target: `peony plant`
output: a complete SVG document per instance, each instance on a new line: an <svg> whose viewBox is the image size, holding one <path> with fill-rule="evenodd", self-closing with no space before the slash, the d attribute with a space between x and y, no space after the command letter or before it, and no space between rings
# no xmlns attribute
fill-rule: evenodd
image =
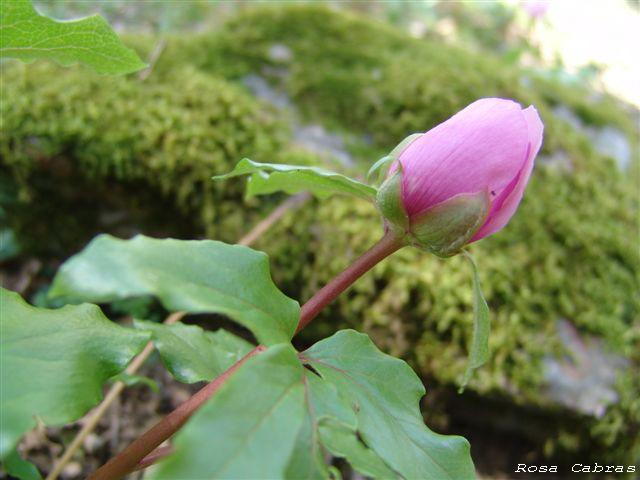
<svg viewBox="0 0 640 480"><path fill-rule="evenodd" d="M65 303L104 303L141 296L154 296L170 311L221 313L252 332L257 345L222 330L212 333L179 322L170 326L137 319L132 330L109 323L95 306L66 307L65 314L27 306L17 295L3 291L3 323L9 348L3 348L3 388L2 407L13 419L2 424L3 455L11 452L36 415L54 424L74 420L97 401L101 382L121 371L149 338L172 375L181 382L210 381L200 391L92 475L93 479L113 479L157 463L147 472L150 478L323 478L339 476L326 458L343 457L362 474L376 478L471 478L475 475L467 441L461 437L437 435L425 426L418 405L425 388L406 363L381 353L366 335L350 330L341 331L301 352L291 344L292 337L312 321L320 311L376 264L404 246L414 246L444 257L466 252L463 247L503 229L518 208L542 141L542 124L533 106L523 110L516 102L502 99L481 99L426 133L411 136L373 166L371 174L386 168L385 180L379 187L315 167L257 163L244 158L233 171L216 180L248 174L247 194L310 191L320 199L340 192L375 203L383 218L382 239L302 305L279 292L270 277L266 255L248 248L211 241L161 240L140 236L124 241L103 234L61 267L48 295ZM25 374L41 375L15 353L26 337L35 346L52 341L49 337L26 335L35 330L42 331L41 322L74 338L62 364L49 367L46 383L52 388L69 388L52 403L37 395L27 402L14 402L33 393L33 387L18 380ZM488 358L489 318L474 268L474 320L468 368L460 385ZM93 381L70 383L69 368ZM71 394L77 395L67 408L58 405ZM160 445L174 436L171 448ZM76 365L89 354L91 361Z"/></svg>
<svg viewBox="0 0 640 480"><path fill-rule="evenodd" d="M381 239L302 305L283 294L271 280L267 255L247 247L208 240L155 239L139 235L126 241L102 234L60 267L48 293L50 299L67 305L59 309L35 308L15 293L0 288L2 342L0 352L0 458L9 474L25 479L40 478L36 469L20 457L20 438L37 424L62 425L78 420L100 401L105 381L124 378L154 348L175 380L186 383L207 382L205 386L89 477L93 479L119 479L135 470L146 469L145 478L341 478L331 459L344 458L353 469L370 478L461 479L476 477L468 442L460 436L437 434L426 427L418 404L426 389L407 363L380 352L367 335L350 330L340 331L299 352L291 340L340 294L379 262L405 246L414 246L444 258L461 253L468 257L474 273L474 328L471 336L469 365L460 383L463 387L488 357L489 316L474 263L464 247L504 228L518 208L542 142L543 126L534 107L523 108L511 100L488 98L476 102L428 132L409 136L370 169L368 177L385 176L380 187L316 167L260 163L243 158L230 173L214 177L217 181L246 174L248 196L309 191L320 200L334 194L346 194L375 204L382 217ZM0 54L31 60L48 56L64 64L82 62L103 73L132 71L145 65L119 42L115 35L99 17L61 24L39 16L27 0L2 5L2 25L7 27ZM138 317L129 328L109 320L96 304L153 296L172 314L163 324ZM237 334L221 329L212 332L179 321L188 313L218 313L238 323ZM56 50L34 48L28 26L37 24L45 35L39 46L54 42ZM96 43L91 34L102 31L103 44ZM105 51L119 62L105 62ZM47 477L56 479L61 463ZM25 28L14 27L25 19Z"/></svg>

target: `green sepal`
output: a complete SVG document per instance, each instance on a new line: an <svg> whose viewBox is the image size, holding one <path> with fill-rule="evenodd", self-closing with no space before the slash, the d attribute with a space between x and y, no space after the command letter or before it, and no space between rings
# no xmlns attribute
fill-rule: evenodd
<svg viewBox="0 0 640 480"><path fill-rule="evenodd" d="M388 155L397 159L403 151L415 140L419 137L423 135L423 133L414 133L404 138Z"/></svg>
<svg viewBox="0 0 640 480"><path fill-rule="evenodd" d="M376 182L380 181L381 174L386 166L390 165L393 161L397 160L402 152L417 138L423 134L421 133L415 133L406 137L387 155L379 159L372 165L367 174L367 181L370 182L372 177L377 174Z"/></svg>
<svg viewBox="0 0 640 480"><path fill-rule="evenodd" d="M373 176L377 175L376 182L380 181L380 177L381 177L385 167L387 166L395 160L395 156L387 155L378 160L372 165L367 173L367 180L370 184Z"/></svg>
<svg viewBox="0 0 640 480"><path fill-rule="evenodd" d="M398 162L398 169L390 176L385 181L378 190L376 197L376 205L381 214L387 222L387 225L402 236L409 228L409 218L404 207L402 200L402 166Z"/></svg>
<svg viewBox="0 0 640 480"><path fill-rule="evenodd" d="M468 365L463 377L459 390L461 394L471 377L474 370L486 363L490 357L489 343L490 327L490 323L489 308L482 292L477 266L471 254L467 251L463 250L463 256L467 258L472 267L473 279L473 329L469 354Z"/></svg>
<svg viewBox="0 0 640 480"><path fill-rule="evenodd" d="M411 235L414 245L424 249L438 256L446 258L459 253L460 249L466 245L476 232L484 223L489 210L490 201L486 191L470 194L460 194L436 205L411 219Z"/></svg>

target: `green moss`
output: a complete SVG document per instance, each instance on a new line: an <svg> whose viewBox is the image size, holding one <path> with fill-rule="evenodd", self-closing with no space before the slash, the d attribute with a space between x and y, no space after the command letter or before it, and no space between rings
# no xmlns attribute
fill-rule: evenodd
<svg viewBox="0 0 640 480"><path fill-rule="evenodd" d="M272 109L258 102L242 89L218 78L184 67L159 81L140 82L136 77L114 78L93 76L81 69L60 69L43 63L25 67L13 65L3 70L2 97L12 99L2 103L2 137L0 144L3 165L19 187L18 197L6 210L21 238L33 246L35 236L49 239L37 248L68 251L101 229L109 229L109 221L100 226L98 217L131 216L129 224L137 228L148 210L157 212L152 232L180 232L176 226L162 228L158 223L167 219L167 210L176 217L176 225L185 225L183 232L212 235L232 241L246 226L246 219L237 215L237 203L242 197L242 182L233 182L223 187L210 181L211 175L229 170L242 155L271 162L278 156L288 137L288 126Z"/></svg>
<svg viewBox="0 0 640 480"><path fill-rule="evenodd" d="M158 67L160 72L166 71L185 57L202 69L221 73L229 78L237 78L250 72L284 77L284 86L293 99L312 117L372 134L378 143L389 145L405 137L407 132L422 130L428 125L437 123L475 99L476 92L482 91L485 96L498 94L504 86L511 84L517 80L493 59L479 59L458 49L431 42L413 40L397 30L382 24L364 20L346 13L339 14L321 6L293 6L288 8L276 7L249 10L228 22L218 34L198 36L195 41L201 44L196 54L179 39L172 39ZM271 58L270 49L275 44L287 46L292 54L292 64Z"/></svg>
<svg viewBox="0 0 640 480"><path fill-rule="evenodd" d="M263 75L285 90L310 118L340 128L369 135L381 148L388 149L411 132L421 131L444 120L479 97L498 96L513 98L526 105L535 103L549 127L561 122L554 118L550 108L560 103L566 104L587 123L597 125L614 124L635 139L633 119L608 96L596 101L581 88L571 88L520 70L489 54L473 53L432 40L410 38L403 32L387 25L345 12L337 12L321 5L291 5L248 9L230 20L216 34L202 34L190 39L170 38L166 49L157 66L157 74L161 75L186 62L203 70L236 79L250 73ZM291 61L274 58L270 52L275 45L284 46L291 52ZM554 128L547 128L548 141L555 143L561 137ZM139 39L135 42L143 53L150 49L149 43Z"/></svg>
<svg viewBox="0 0 640 480"><path fill-rule="evenodd" d="M619 128L631 138L636 138L636 127L631 114L621 107L621 103L609 95L597 94L580 85L567 85L537 76L531 78L533 90L552 106L563 105L568 107L583 121L587 124L599 127L610 125ZM633 107L629 107L630 112Z"/></svg>

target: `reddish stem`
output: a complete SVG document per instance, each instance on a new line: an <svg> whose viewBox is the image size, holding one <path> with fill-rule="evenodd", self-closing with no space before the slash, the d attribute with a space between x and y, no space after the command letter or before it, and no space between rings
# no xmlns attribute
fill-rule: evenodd
<svg viewBox="0 0 640 480"><path fill-rule="evenodd" d="M111 480L118 479L134 470L143 459L164 441L173 435L208 398L216 392L225 381L232 374L250 358L266 350L264 346L257 346L244 357L221 375L197 392L154 426L90 476L90 480Z"/></svg>
<svg viewBox="0 0 640 480"><path fill-rule="evenodd" d="M135 471L144 469L152 465L163 458L169 455L173 452L173 447L170 445L158 447L154 450L148 455L141 460L137 465Z"/></svg>
<svg viewBox="0 0 640 480"><path fill-rule="evenodd" d="M315 318L321 310L329 304L365 273L382 260L396 251L404 245L403 241L391 232L389 230L378 242L341 273L330 281L302 306L300 320L295 333L299 332Z"/></svg>
<svg viewBox="0 0 640 480"><path fill-rule="evenodd" d="M205 401L217 391L227 378L251 357L267 349L259 345L242 359L231 367L220 376L204 387L122 451L90 476L88 480L115 480L138 468L144 468L163 456L156 457L154 450L163 442L175 433ZM302 306L300 318L295 334L302 330L324 308L365 273L382 260L404 246L403 241L388 231L377 243L340 274L333 279Z"/></svg>

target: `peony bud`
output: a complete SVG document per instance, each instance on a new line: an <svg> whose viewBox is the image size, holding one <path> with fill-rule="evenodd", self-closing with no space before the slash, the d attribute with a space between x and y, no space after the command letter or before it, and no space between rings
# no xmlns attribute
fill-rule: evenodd
<svg viewBox="0 0 640 480"><path fill-rule="evenodd" d="M524 9L529 16L533 19L539 19L545 16L550 6L550 0L528 0L523 4Z"/></svg>
<svg viewBox="0 0 640 480"><path fill-rule="evenodd" d="M385 220L387 227L406 237L408 242L444 257L456 254L465 245L497 232L505 226L516 211L532 171L535 157L542 143L543 125L535 108L531 106L524 110L514 101L496 98L487 98L476 101L443 123L406 143L401 152L393 151L394 160L385 181L379 189L376 203Z"/></svg>

